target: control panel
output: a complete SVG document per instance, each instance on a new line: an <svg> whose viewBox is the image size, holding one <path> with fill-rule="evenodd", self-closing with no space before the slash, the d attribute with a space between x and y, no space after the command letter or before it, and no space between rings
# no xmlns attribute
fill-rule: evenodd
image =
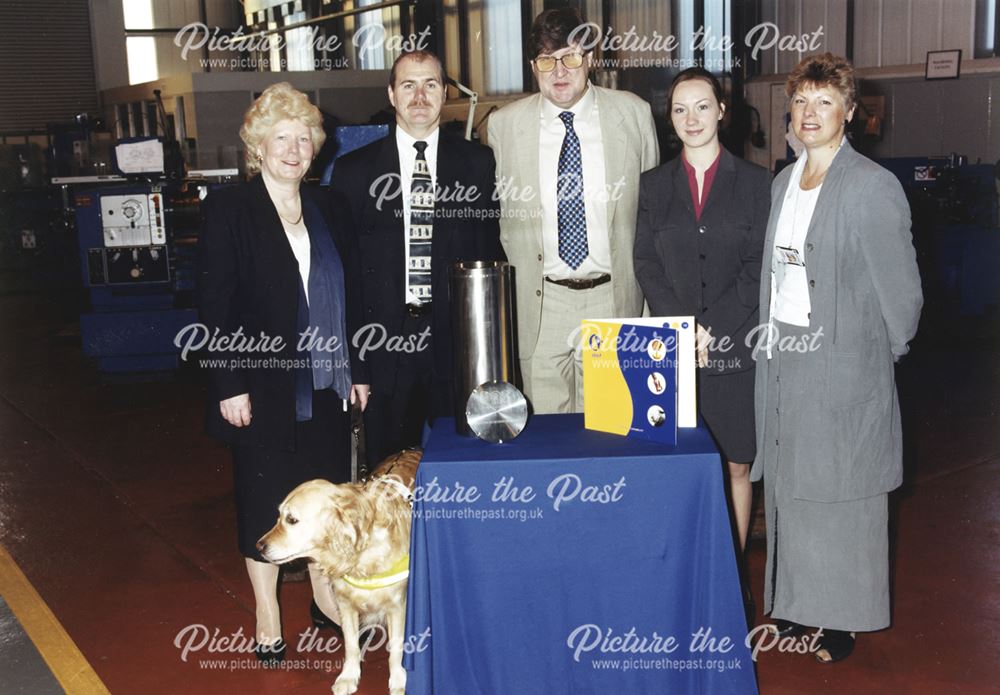
<svg viewBox="0 0 1000 695"><path fill-rule="evenodd" d="M104 246L109 248L157 245L166 244L166 233L163 208L162 193L155 192L147 194L123 195L109 195L101 197L101 218L104 242Z"/></svg>

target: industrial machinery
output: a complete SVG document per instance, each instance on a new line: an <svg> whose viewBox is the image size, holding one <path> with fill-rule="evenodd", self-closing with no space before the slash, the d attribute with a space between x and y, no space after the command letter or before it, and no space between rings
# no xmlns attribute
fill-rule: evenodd
<svg viewBox="0 0 1000 695"><path fill-rule="evenodd" d="M192 195L184 186L126 182L122 184L81 186L74 190L71 200L75 209L82 278L90 297L90 311L81 315L80 329L84 355L96 358L100 369L105 372L151 372L173 370L178 366L178 351L173 339L184 326L197 320L193 301L195 248L198 227L196 187Z"/></svg>
<svg viewBox="0 0 1000 695"><path fill-rule="evenodd" d="M947 157L931 158L891 158L878 161L899 179L910 204L914 239L924 287L925 311L938 312L945 316L995 317L1000 305L1000 276L996 272L1000 259L1000 231L997 227L998 215L997 180L994 164L969 164L964 156L954 154Z"/></svg>

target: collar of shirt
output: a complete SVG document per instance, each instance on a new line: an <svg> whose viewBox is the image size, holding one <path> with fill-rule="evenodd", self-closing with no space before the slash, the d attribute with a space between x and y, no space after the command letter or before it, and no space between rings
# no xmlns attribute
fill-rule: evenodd
<svg viewBox="0 0 1000 695"><path fill-rule="evenodd" d="M795 162L785 195L786 200L790 199L797 191L808 157L808 151L806 148ZM834 160L847 141L846 134L842 139L834 156ZM834 165L832 159L830 166Z"/></svg>
<svg viewBox="0 0 1000 695"><path fill-rule="evenodd" d="M560 108L547 99L542 99L541 119L544 125L557 124L560 128L564 127L559 117L562 112L569 111L574 114L574 124L580 121L587 123L593 116L596 104L595 91L592 85L588 82L586 91L580 99L569 109Z"/></svg>
<svg viewBox="0 0 1000 695"><path fill-rule="evenodd" d="M704 171L701 195L699 200L695 168L687 160L682 149L681 156L681 161L687 177L695 211L696 218L700 218L702 212L720 164L722 152L721 145L720 150L713 163Z"/></svg>
<svg viewBox="0 0 1000 695"><path fill-rule="evenodd" d="M413 137L397 126L395 130L395 134L400 163L400 170L404 192L408 193L417 152L413 144L419 140ZM425 153L432 180L436 182L436 162L440 128L436 128L424 141L428 143Z"/></svg>

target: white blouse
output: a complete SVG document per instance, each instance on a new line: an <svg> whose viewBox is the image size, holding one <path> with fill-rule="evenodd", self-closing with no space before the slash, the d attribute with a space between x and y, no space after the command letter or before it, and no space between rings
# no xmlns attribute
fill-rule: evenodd
<svg viewBox="0 0 1000 695"><path fill-rule="evenodd" d="M805 241L822 185L810 190L800 189L801 170L793 173L777 224L773 249L772 276L774 285L772 293L773 301L772 316L777 320L788 324L805 327L809 327L811 307L807 275L804 260Z"/></svg>
<svg viewBox="0 0 1000 695"><path fill-rule="evenodd" d="M306 300L308 305L309 297L309 289L308 280L310 271L311 259L311 246L308 232L304 231L300 236L296 237L286 231L286 235L294 255L298 263L298 267L302 282Z"/></svg>

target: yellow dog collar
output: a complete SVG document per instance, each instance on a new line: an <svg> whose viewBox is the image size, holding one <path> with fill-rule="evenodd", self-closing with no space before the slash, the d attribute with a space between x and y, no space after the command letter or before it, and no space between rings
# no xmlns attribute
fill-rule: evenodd
<svg viewBox="0 0 1000 695"><path fill-rule="evenodd" d="M409 555L407 552L386 571L370 577L361 578L345 575L341 578L350 585L363 590L373 590L387 587L407 579L409 574Z"/></svg>

